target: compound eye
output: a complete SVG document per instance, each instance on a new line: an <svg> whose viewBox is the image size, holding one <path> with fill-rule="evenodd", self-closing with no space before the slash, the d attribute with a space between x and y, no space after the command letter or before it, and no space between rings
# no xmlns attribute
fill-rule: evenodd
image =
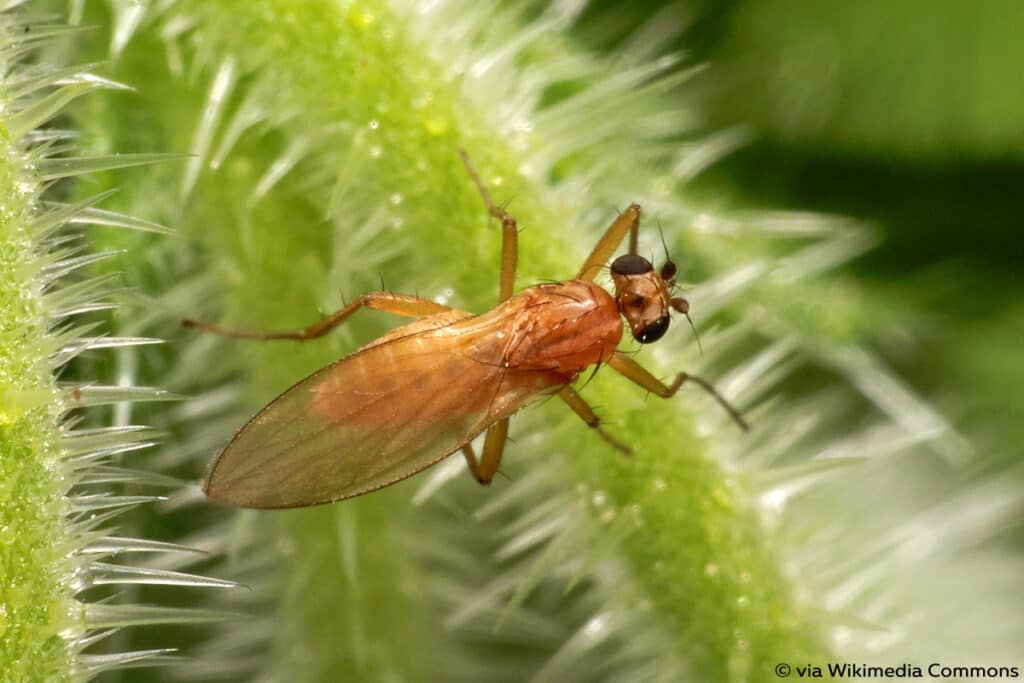
<svg viewBox="0 0 1024 683"><path fill-rule="evenodd" d="M653 266L648 260L640 256L633 254L626 254L615 259L611 265L611 270L613 274L622 275L636 275L648 273L653 271Z"/></svg>
<svg viewBox="0 0 1024 683"><path fill-rule="evenodd" d="M641 343L650 343L659 340L665 333L669 326L670 319L668 315L664 315L640 330L633 337Z"/></svg>
<svg viewBox="0 0 1024 683"><path fill-rule="evenodd" d="M660 274L663 280L668 281L673 279L677 272L676 264L669 259L663 266Z"/></svg>

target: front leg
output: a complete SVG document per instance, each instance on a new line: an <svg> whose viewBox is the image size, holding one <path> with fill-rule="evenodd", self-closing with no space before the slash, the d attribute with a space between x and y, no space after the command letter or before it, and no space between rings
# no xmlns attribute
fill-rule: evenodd
<svg viewBox="0 0 1024 683"><path fill-rule="evenodd" d="M630 254L636 254L637 240L641 210L639 205L634 203L615 219L595 246L576 276L576 280L594 281L601 269L609 260L628 232L630 233Z"/></svg>
<svg viewBox="0 0 1024 683"><path fill-rule="evenodd" d="M733 406L707 381L694 375L683 372L679 373L671 385L664 384L626 354L616 351L608 361L608 365L617 372L631 381L663 398L671 398L686 381L691 381L699 385L719 402L737 424L744 430L749 430L749 426L738 410Z"/></svg>

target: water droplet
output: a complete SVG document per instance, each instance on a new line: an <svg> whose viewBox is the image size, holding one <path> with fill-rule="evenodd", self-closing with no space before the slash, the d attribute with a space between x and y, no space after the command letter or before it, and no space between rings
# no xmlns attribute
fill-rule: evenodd
<svg viewBox="0 0 1024 683"><path fill-rule="evenodd" d="M512 124L513 131L520 133L531 133L534 129L534 125L532 121L528 119L518 119Z"/></svg>
<svg viewBox="0 0 1024 683"><path fill-rule="evenodd" d="M713 228L714 220L709 214L703 213L693 218L690 223L691 228L706 232L711 230Z"/></svg>
<svg viewBox="0 0 1024 683"><path fill-rule="evenodd" d="M763 496L761 500L767 512L777 514L783 512L787 498L787 491L781 486L770 491Z"/></svg>
<svg viewBox="0 0 1024 683"><path fill-rule="evenodd" d="M606 629L606 619L603 615L599 615L592 618L586 625L584 629L584 634L590 638L597 638Z"/></svg>
<svg viewBox="0 0 1024 683"><path fill-rule="evenodd" d="M392 205L397 205L401 204L405 197L400 193L395 193L390 196L390 201Z"/></svg>
<svg viewBox="0 0 1024 683"><path fill-rule="evenodd" d="M379 122L374 119L369 122L369 126L371 130L377 130L379 127Z"/></svg>
<svg viewBox="0 0 1024 683"><path fill-rule="evenodd" d="M447 119L441 116L428 116L423 119L423 124L426 131L430 134L436 136L446 133L449 129L449 123Z"/></svg>
<svg viewBox="0 0 1024 683"><path fill-rule="evenodd" d="M348 13L348 19L349 23L358 28L363 29L367 28L375 22L375 16L370 12L363 10L355 10Z"/></svg>
<svg viewBox="0 0 1024 683"><path fill-rule="evenodd" d="M750 603L749 597L742 595L737 599L736 603L738 607L743 608L747 607Z"/></svg>
<svg viewBox="0 0 1024 683"><path fill-rule="evenodd" d="M670 177L662 176L655 181L652 186L653 192L659 196L666 196L671 194L674 188L674 183Z"/></svg>
<svg viewBox="0 0 1024 683"><path fill-rule="evenodd" d="M653 489L659 492L664 491L667 487L666 482L659 478L653 481Z"/></svg>
<svg viewBox="0 0 1024 683"><path fill-rule="evenodd" d="M375 159L379 158L382 153L381 147L377 146L372 146L369 151L371 157Z"/></svg>
<svg viewBox="0 0 1024 683"><path fill-rule="evenodd" d="M607 502L607 498L604 492L600 491L596 491L592 497L592 502L595 506L599 507L603 506Z"/></svg>

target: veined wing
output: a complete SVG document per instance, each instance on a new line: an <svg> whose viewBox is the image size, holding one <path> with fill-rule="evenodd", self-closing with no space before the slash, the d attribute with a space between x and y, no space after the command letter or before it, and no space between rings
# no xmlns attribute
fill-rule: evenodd
<svg viewBox="0 0 1024 683"><path fill-rule="evenodd" d="M502 367L505 343L497 333L504 319L452 311L399 328L364 348L310 375L279 396L242 428L212 463L202 486L210 498L240 507L279 508L320 504L360 495L406 478L443 459L502 418L513 414L533 398L564 386L565 379L551 372L526 372Z"/></svg>

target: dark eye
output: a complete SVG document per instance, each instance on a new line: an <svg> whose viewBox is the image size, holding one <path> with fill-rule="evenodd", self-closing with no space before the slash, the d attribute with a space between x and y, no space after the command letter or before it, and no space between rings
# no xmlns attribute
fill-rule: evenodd
<svg viewBox="0 0 1024 683"><path fill-rule="evenodd" d="M664 264L661 270L660 274L663 280L669 281L676 275L677 269L675 263L670 260Z"/></svg>
<svg viewBox="0 0 1024 683"><path fill-rule="evenodd" d="M659 340L665 333L669 326L670 319L668 314L659 318L639 331L634 337L638 341L642 343L649 343Z"/></svg>
<svg viewBox="0 0 1024 683"><path fill-rule="evenodd" d="M640 256L633 254L626 254L615 259L611 265L611 270L613 274L622 275L637 275L652 272L653 268L652 264L646 259Z"/></svg>

